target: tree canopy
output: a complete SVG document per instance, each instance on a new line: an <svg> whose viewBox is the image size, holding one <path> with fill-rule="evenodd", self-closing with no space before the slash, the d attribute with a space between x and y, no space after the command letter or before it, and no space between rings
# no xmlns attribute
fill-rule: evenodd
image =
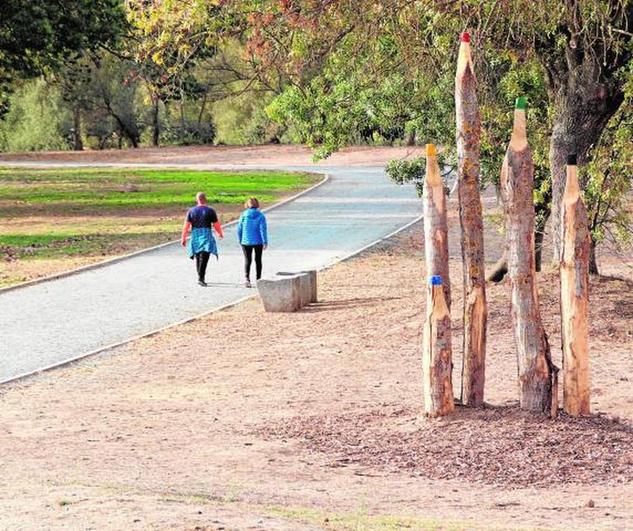
<svg viewBox="0 0 633 531"><path fill-rule="evenodd" d="M112 44L123 31L125 24L123 5L121 0L61 0L54 2L43 0L4 0L0 5L0 71L4 75L15 73L25 76L37 75L47 68L58 66L68 60L69 56L80 51L94 49L101 45Z"/></svg>
<svg viewBox="0 0 633 531"><path fill-rule="evenodd" d="M87 50L92 50L104 45L112 45L125 29L125 20L122 0L59 0L55 2L44 0L4 0L0 4L0 104L4 104L8 95L9 83L14 78L32 77L59 67L78 53Z"/></svg>

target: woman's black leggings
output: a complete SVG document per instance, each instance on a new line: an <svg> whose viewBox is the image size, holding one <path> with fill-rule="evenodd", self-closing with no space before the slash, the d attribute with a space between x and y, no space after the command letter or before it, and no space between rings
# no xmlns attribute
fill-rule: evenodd
<svg viewBox="0 0 633 531"><path fill-rule="evenodd" d="M256 274L256 278L258 281L261 277L262 271L262 261L263 245L259 244L260 245L242 245L242 249L244 254L245 262L245 278L250 281L250 272L252 261L253 249L255 252Z"/></svg>

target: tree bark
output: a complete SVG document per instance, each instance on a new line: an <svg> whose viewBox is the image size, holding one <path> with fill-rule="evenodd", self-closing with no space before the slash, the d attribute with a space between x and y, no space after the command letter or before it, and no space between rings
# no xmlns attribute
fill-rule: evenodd
<svg viewBox="0 0 633 531"><path fill-rule="evenodd" d="M498 283L502 281L508 271L507 249L494 265L492 269L488 274L486 280Z"/></svg>
<svg viewBox="0 0 633 531"><path fill-rule="evenodd" d="M198 112L197 125L200 130L202 124L202 120L206 106L208 97L208 94L205 92L201 103L199 113Z"/></svg>
<svg viewBox="0 0 633 531"><path fill-rule="evenodd" d="M78 151L82 151L83 149L82 133L81 122L81 109L77 104L73 109L73 128L74 126L73 135L73 150Z"/></svg>
<svg viewBox="0 0 633 531"><path fill-rule="evenodd" d="M561 332L563 359L563 405L565 412L573 416L590 414L590 393L588 339L589 287L589 265L590 239L586 209L581 198L577 175L575 154L568 160L566 186L562 204L562 223L560 228L562 245L560 267L560 276Z"/></svg>
<svg viewBox="0 0 633 531"><path fill-rule="evenodd" d="M136 127L132 128L127 125L124 120L117 114L112 106L110 99L103 93L103 100L106 109L116 122L121 135L127 138L131 143L133 148L139 148L140 136Z"/></svg>
<svg viewBox="0 0 633 531"><path fill-rule="evenodd" d="M524 102L518 100L511 140L503 164L501 179L504 189L506 217L506 235L508 246L508 271L511 289L513 327L517 352L521 409L555 415L557 408L556 374L558 369L552 364L548 340L541 321L535 270L534 211L533 199L534 171L532 155L527 142Z"/></svg>
<svg viewBox="0 0 633 531"><path fill-rule="evenodd" d="M159 111L159 107L160 99L154 95L151 114L152 120L152 145L156 147L160 146L160 130Z"/></svg>
<svg viewBox="0 0 633 531"><path fill-rule="evenodd" d="M456 114L456 138L458 158L458 191L460 210L461 240L463 271L463 357L461 398L464 405L480 408L484 401L487 308L486 301L482 205L479 191L481 128L474 71L471 57L470 36L465 32L461 38L457 67L455 90Z"/></svg>
<svg viewBox="0 0 633 531"><path fill-rule="evenodd" d="M540 272L542 265L542 258L543 244L545 225L543 224L537 223L535 229L535 268L536 272Z"/></svg>
<svg viewBox="0 0 633 531"><path fill-rule="evenodd" d="M434 144L426 144L426 171L423 194L424 229L425 235L425 257L428 277L441 276L447 306L450 311L451 303L450 282L448 262L448 252L446 206L446 198Z"/></svg>
<svg viewBox="0 0 633 531"><path fill-rule="evenodd" d="M446 415L454 411L454 402L452 381L451 320L444 293L439 277L434 277L429 283L427 295L427 316L424 331L423 366L424 410L426 415L433 417Z"/></svg>
<svg viewBox="0 0 633 531"><path fill-rule="evenodd" d="M572 68L564 76L550 76L549 91L554 94L553 105L555 116L550 145L549 161L552 178L552 227L561 227L561 204L566 178L566 158L569 153L577 154L579 163L585 162L591 147L597 143L609 120L619 108L624 99L621 83L615 79L608 80L597 56L588 50L579 60L578 53L568 53L568 61ZM561 254L560 231L553 230L553 261L558 264ZM564 83L559 82L564 78Z"/></svg>
<svg viewBox="0 0 633 531"><path fill-rule="evenodd" d="M596 253L596 249L597 243L593 237L591 237L590 242L589 268L589 274L594 275L599 275L599 269L597 261Z"/></svg>

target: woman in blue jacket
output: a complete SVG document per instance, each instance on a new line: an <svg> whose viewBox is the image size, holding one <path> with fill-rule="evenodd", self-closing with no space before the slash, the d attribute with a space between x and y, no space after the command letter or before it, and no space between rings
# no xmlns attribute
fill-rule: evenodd
<svg viewBox="0 0 633 531"><path fill-rule="evenodd" d="M253 197L245 201L245 209L240 216L237 228L237 235L243 251L245 260L245 287L251 287L250 274L253 252L255 253L256 273L256 279L260 280L262 272L262 255L268 244L267 228L267 224L265 216L259 209L259 203L257 199Z"/></svg>

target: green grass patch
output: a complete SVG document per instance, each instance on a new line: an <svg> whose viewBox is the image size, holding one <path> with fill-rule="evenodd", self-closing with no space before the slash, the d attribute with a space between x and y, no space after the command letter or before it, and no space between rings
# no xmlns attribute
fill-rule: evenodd
<svg viewBox="0 0 633 531"><path fill-rule="evenodd" d="M1 168L0 173L0 259L40 259L64 256L120 254L177 238L186 210L195 203L195 193L205 191L211 205L219 211L225 223L236 216L247 197L256 196L265 206L312 184L320 178L311 174L269 171L243 172L101 168L67 168L59 169Z"/></svg>
<svg viewBox="0 0 633 531"><path fill-rule="evenodd" d="M419 531L456 531L475 528L472 523L460 522L430 518L425 518L379 514L375 515L369 514L362 508L355 512L336 512L300 507L287 508L283 507L272 507L268 510L273 515L297 522L317 525L326 530L349 531L397 531L405 529Z"/></svg>
<svg viewBox="0 0 633 531"><path fill-rule="evenodd" d="M211 204L241 204L250 196L255 195L264 202L270 202L279 194L303 188L316 180L313 175L278 172L240 172L236 173L201 171L105 169L0 169L0 210L13 215L28 213L29 208L44 206L52 213L93 209L111 212L120 209L154 209L179 207L184 208L192 203L194 194L198 191L205 191Z"/></svg>

